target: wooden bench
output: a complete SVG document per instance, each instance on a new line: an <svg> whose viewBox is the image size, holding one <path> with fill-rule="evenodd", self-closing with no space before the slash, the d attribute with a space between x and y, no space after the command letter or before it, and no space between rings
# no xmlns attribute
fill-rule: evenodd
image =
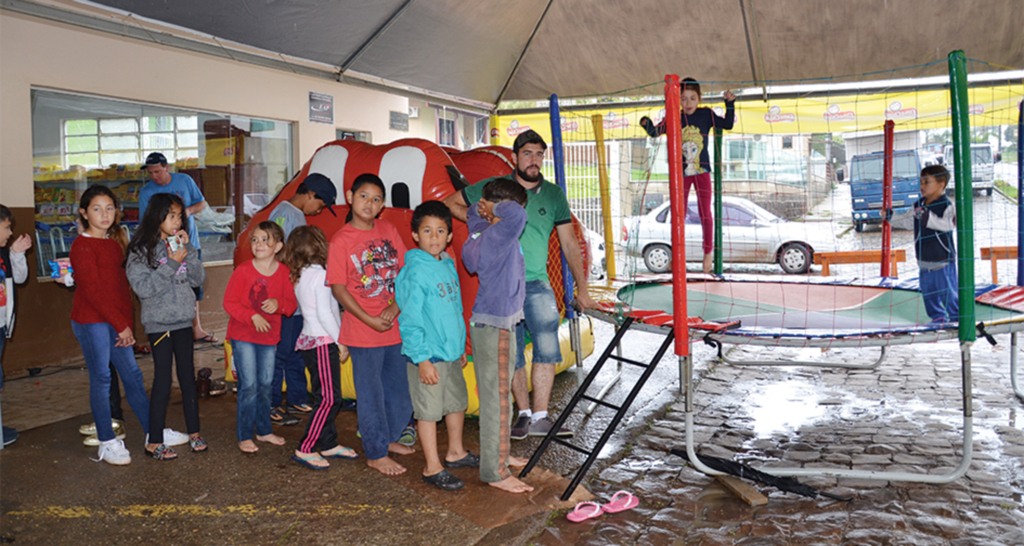
<svg viewBox="0 0 1024 546"><path fill-rule="evenodd" d="M814 254L814 261L822 265L822 276L830 276L830 265L862 263L881 263L882 259L882 250L867 250L861 251L819 252ZM890 252L890 268L892 277L898 277L897 263L906 261L906 251L903 249L892 249Z"/></svg>
<svg viewBox="0 0 1024 546"><path fill-rule="evenodd" d="M1018 251L1017 247L981 247L981 256L982 260L990 260L991 264L992 280L992 284L998 284L997 263L999 259L1018 259Z"/></svg>

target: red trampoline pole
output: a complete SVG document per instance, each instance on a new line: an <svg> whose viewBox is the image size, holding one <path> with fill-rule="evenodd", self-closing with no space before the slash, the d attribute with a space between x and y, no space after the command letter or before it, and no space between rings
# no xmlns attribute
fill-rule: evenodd
<svg viewBox="0 0 1024 546"><path fill-rule="evenodd" d="M891 247L892 243L891 232L891 227L893 191L893 183L894 141L894 120L886 120L884 127L884 155L883 188L882 222L881 277L891 276Z"/></svg>
<svg viewBox="0 0 1024 546"><path fill-rule="evenodd" d="M681 141L680 94L680 78L676 75L667 75L665 79L665 120L666 126L671 216L672 269L674 334L675 352L677 356L689 356L687 317L685 235L685 225L686 211L682 197L683 193Z"/></svg>

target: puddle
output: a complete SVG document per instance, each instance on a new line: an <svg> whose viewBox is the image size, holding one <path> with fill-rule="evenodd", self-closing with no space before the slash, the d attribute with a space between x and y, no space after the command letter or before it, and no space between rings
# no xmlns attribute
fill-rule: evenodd
<svg viewBox="0 0 1024 546"><path fill-rule="evenodd" d="M751 393L747 400L752 407L750 414L753 421L752 426L755 437L769 437L778 432L792 432L824 415L827 409L818 403L822 395L819 388L809 383L796 381L788 381L759 386L757 391Z"/></svg>

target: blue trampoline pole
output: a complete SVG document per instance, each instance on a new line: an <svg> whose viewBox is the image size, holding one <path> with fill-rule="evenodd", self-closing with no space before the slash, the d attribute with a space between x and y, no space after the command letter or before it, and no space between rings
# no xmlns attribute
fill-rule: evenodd
<svg viewBox="0 0 1024 546"><path fill-rule="evenodd" d="M557 94L552 94L549 99L549 112L552 140L551 146L552 150L556 183L567 193L565 174L563 142L562 138L560 113ZM561 266L564 291L564 299L566 314L566 318L573 319L575 315L572 305L574 290L573 279L563 252L561 258Z"/></svg>
<svg viewBox="0 0 1024 546"><path fill-rule="evenodd" d="M1018 128L1017 133L1017 183L1018 193L1017 197L1018 205L1018 241L1017 286L1024 286L1024 255L1021 254L1020 249L1024 241L1024 99L1019 104Z"/></svg>

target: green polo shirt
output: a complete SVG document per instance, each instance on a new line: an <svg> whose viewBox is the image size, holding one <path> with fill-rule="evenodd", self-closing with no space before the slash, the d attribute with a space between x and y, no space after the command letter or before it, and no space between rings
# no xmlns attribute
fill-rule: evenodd
<svg viewBox="0 0 1024 546"><path fill-rule="evenodd" d="M565 192L561 187L542 179L533 190L527 190L528 201L526 206L527 222L524 230L519 239L523 251L527 282L537 280L547 281L548 242L554 227L571 222L571 214ZM489 178L463 189L463 199L471 206L481 198L484 186L493 178Z"/></svg>

